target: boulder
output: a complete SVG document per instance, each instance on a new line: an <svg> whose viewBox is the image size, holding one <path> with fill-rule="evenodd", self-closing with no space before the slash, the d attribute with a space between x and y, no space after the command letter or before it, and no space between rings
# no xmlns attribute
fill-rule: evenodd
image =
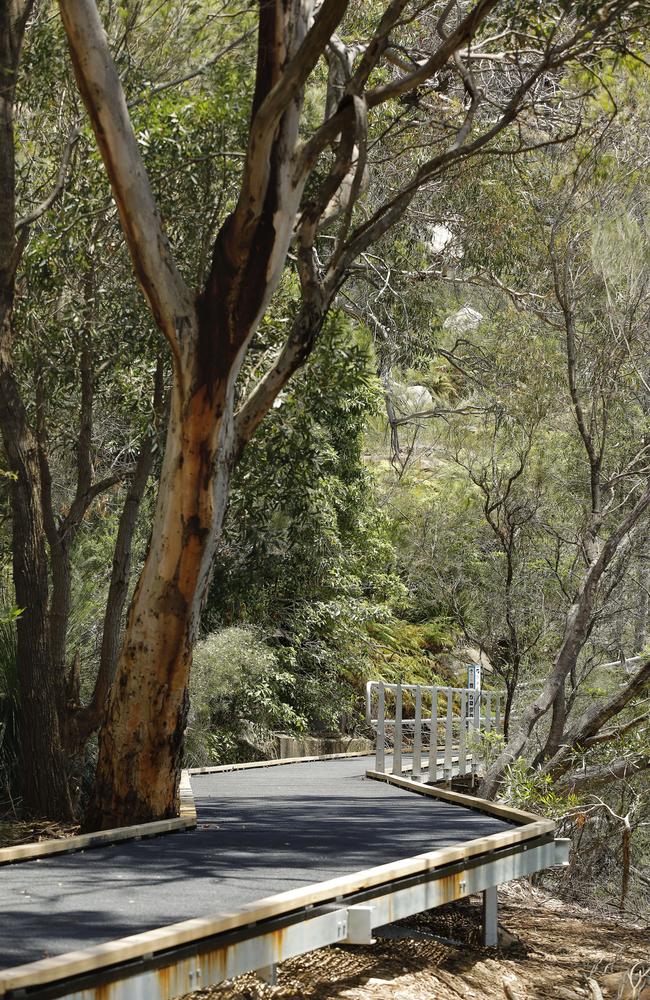
<svg viewBox="0 0 650 1000"><path fill-rule="evenodd" d="M472 307L464 305L461 309L446 318L443 323L443 329L449 330L454 333L467 333L476 329L484 319L483 315Z"/></svg>

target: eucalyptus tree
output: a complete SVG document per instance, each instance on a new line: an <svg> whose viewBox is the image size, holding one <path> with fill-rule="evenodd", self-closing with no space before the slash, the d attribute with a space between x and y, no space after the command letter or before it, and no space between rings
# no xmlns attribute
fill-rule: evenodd
<svg viewBox="0 0 650 1000"><path fill-rule="evenodd" d="M613 2L581 8L533 7L482 0L472 6L395 1L360 11L346 0L326 0L317 8L305 3L261 3L258 21L258 54L249 133L236 204L216 234L206 281L196 294L184 280L164 230L127 109L119 77L94 0L61 0L60 6L79 87L107 169L133 265L155 319L167 341L174 369L169 423L150 547L134 594L101 737L98 772L87 825L100 826L169 815L175 812L192 644L224 514L233 465L280 390L307 357L327 313L356 259L387 234L423 186L438 180L451 165L488 149L525 109L532 114L552 102L559 69L571 58L591 60L599 47L612 44L644 17L635 3ZM276 359L244 399L237 400L236 386L241 366L286 265L292 242L302 292L288 336ZM421 92L436 106L421 158L367 217L363 192L372 169L369 138L389 135L397 129L416 138L422 125L416 108ZM325 53L344 60L344 89L337 73L335 99L322 101L321 122L313 111ZM449 101L435 84L443 76L459 82L459 98ZM355 45L338 43L352 34Z"/></svg>
<svg viewBox="0 0 650 1000"><path fill-rule="evenodd" d="M603 728L641 695L650 680L650 660L643 658L636 671L611 694L586 703L580 694L594 667L588 661L581 666L581 655L590 637L598 630L603 611L621 586L636 536L642 540L650 508L650 454L647 436L647 395L648 319L650 315L650 276L648 269L647 199L644 166L631 174L618 149L620 170L612 167L609 182L594 166L602 167L610 150L585 161L584 152L576 173L556 202L546 229L548 241L546 272L554 296L541 318L562 336L566 389L575 434L567 455L567 476L586 500L578 505L574 539L562 538L561 549L571 549L568 571L558 578L567 600L561 640L538 695L524 710L519 726L483 780L483 793L494 794L507 766L523 754L548 773L559 777L569 770L578 748L615 741L622 728ZM597 766L591 776L626 776L650 765L650 754L641 747L633 753ZM550 710L550 727L541 724Z"/></svg>
<svg viewBox="0 0 650 1000"><path fill-rule="evenodd" d="M93 155L91 134L83 127L70 71L65 36L49 3L7 6L2 35L7 63L4 113L8 123L2 139L5 231L15 233L5 248L3 335L0 368L0 425L11 475L4 485L11 497L13 573L18 606L17 643L19 783L15 791L26 813L68 817L75 813L84 746L101 721L119 647L140 505L158 455L158 430L164 419L166 378L159 337L129 276L129 263L99 157ZM223 130L237 121L240 92L232 62L213 70L209 59L197 64L191 77L224 73L236 96L227 109L209 102L202 91L180 100L169 86L169 53L195 32L192 14L182 10L125 52L131 29L122 7L112 12L112 32L118 35L123 78L132 91L133 112L154 185L165 176L165 199L184 208L174 230L192 272L200 274L205 265L205 233L214 204L215 179L222 198L228 199L230 166L223 159ZM96 621L83 644L76 634L76 554L94 533L105 535L107 522L114 526L113 548L94 580ZM174 168L181 147L195 154L190 177Z"/></svg>

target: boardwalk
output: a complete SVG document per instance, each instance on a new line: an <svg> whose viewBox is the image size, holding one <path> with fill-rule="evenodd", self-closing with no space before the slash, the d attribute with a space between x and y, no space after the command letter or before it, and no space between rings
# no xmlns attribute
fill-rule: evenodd
<svg viewBox="0 0 650 1000"><path fill-rule="evenodd" d="M459 806L429 799L365 778L365 770L374 763L371 758L354 758L194 776L191 781L198 812L198 828L192 831L0 868L0 970L181 920L232 911L257 899L508 829L509 823Z"/></svg>

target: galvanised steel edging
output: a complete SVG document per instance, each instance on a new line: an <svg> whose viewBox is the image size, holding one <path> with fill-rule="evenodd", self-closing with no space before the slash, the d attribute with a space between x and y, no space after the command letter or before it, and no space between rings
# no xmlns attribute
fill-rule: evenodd
<svg viewBox="0 0 650 1000"><path fill-rule="evenodd" d="M367 937L373 928L396 919L565 861L565 842L553 842L554 823L536 816L443 790L426 788L408 779L368 772L369 776L415 791L449 799L500 816L513 824L512 829L276 895L251 903L233 912L189 921L126 937L101 945L12 968L0 974L0 996L73 997L77 1000L148 997L170 998L195 988L201 978L202 984L214 983L244 971L250 971L336 941L358 939L360 926ZM87 988L79 981L92 976Z"/></svg>
<svg viewBox="0 0 650 1000"><path fill-rule="evenodd" d="M370 942L373 929L409 916L559 863L566 863L564 842L557 842L548 834L538 838L402 879L316 907L309 907L230 932L223 933L93 972L8 993L7 997L29 996L36 1000L137 1000L168 1000L180 994L254 970L267 969L286 959L329 944L344 942L361 944Z"/></svg>

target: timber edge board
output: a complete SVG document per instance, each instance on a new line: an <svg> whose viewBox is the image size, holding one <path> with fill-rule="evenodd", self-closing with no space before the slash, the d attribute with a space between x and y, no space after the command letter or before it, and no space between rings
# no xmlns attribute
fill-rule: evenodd
<svg viewBox="0 0 650 1000"><path fill-rule="evenodd" d="M371 779L381 781L426 796L457 804L464 807L500 818L510 822L524 825L533 823L546 822L554 829L554 822L538 815L475 796L453 791L428 783L386 772L367 770L365 776Z"/></svg>
<svg viewBox="0 0 650 1000"><path fill-rule="evenodd" d="M196 810L190 782L190 775L218 773L245 769L324 760L373 756L367 751L354 752L299 758L288 758L238 764L221 765L212 767L183 769L179 788L180 816L153 822L106 830L88 834L80 834L73 837L39 841L35 843L0 848L0 866L47 857L56 854L71 853L111 845L119 842L156 836L195 828L197 824Z"/></svg>
<svg viewBox="0 0 650 1000"><path fill-rule="evenodd" d="M189 775L201 775L276 766L323 761L369 757L374 757L374 750L363 750L331 754L284 758L200 767L188 768Z"/></svg>
<svg viewBox="0 0 650 1000"><path fill-rule="evenodd" d="M245 927L322 903L338 902L347 895L381 886L402 878L427 874L439 868L502 849L554 834L554 821L478 799L489 811L511 822L514 828L436 850L270 896L250 903L230 912L217 913L211 917L196 918L142 932L94 946L0 971L0 998L6 994L67 979L185 945L191 945L206 938ZM416 782L368 771L367 777L383 780L409 791L437 797L440 790L421 786ZM477 808L474 797L444 791L444 798L462 805Z"/></svg>
<svg viewBox="0 0 650 1000"><path fill-rule="evenodd" d="M158 836L163 834L193 829L197 824L196 810L188 772L183 769L179 788L180 816L167 819L84 834L79 834L72 837L48 840L11 847L0 848L0 866L9 864L35 860L57 854L70 853L107 846L120 842Z"/></svg>

